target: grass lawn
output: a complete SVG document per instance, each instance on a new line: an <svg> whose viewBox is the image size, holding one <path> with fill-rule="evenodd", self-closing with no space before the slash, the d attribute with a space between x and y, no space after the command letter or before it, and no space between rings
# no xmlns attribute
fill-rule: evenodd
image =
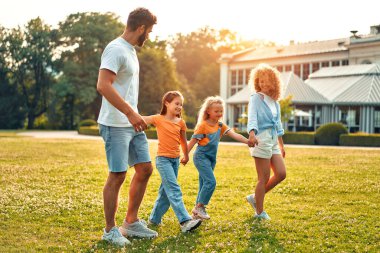
<svg viewBox="0 0 380 253"><path fill-rule="evenodd" d="M156 228L160 236L153 240L132 239L132 246L119 251L138 252L321 252L380 252L380 247L380 200L380 151L332 149L312 149L288 148L286 162L288 172L286 180L266 196L266 209L273 220L266 222L259 222L253 219L253 211L245 200L245 196L252 192L256 181L256 175L253 160L244 146L220 145L216 170L217 188L208 208L211 220L204 222L198 231L182 234L172 209L164 217L163 226ZM109 252L117 250L100 240L104 223L102 205L102 188L107 175L105 155L102 141L84 140L59 140L24 138L17 138L10 133L1 133L0 138L0 252L62 251ZM186 167L181 167L179 177L187 210L192 211L197 192L198 173L191 161ZM159 173L154 169L140 212L141 218L147 219L152 208L160 182ZM121 193L117 223L122 223L128 200L128 186L134 171L130 169ZM157 147L155 143L151 143L151 153L153 158Z"/></svg>

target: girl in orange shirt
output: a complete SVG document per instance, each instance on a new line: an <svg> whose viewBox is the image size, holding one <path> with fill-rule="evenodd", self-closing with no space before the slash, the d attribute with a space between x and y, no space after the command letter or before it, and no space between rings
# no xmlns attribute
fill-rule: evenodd
<svg viewBox="0 0 380 253"><path fill-rule="evenodd" d="M192 218L187 211L184 205L181 189L177 181L179 165L180 162L185 166L189 159L188 155L186 135L186 126L185 121L181 118L181 114L183 103L183 95L178 91L168 91L163 97L162 102L162 106L160 114L143 117L147 124L154 124L157 130L158 140L158 150L156 160L156 166L162 180L159 190L157 199L155 203L149 219L149 222L157 225L161 223L162 216L166 213L171 205L179 221L182 232L190 231L195 229L201 224L201 220ZM179 146L181 145L184 156L180 161L180 151Z"/></svg>

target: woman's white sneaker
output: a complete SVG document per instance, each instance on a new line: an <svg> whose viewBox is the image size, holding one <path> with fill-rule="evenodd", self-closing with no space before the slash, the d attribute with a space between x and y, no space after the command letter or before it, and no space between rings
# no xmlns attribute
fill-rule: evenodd
<svg viewBox="0 0 380 253"><path fill-rule="evenodd" d="M248 195L246 198L247 201L252 207L255 211L256 213L256 205L255 194L250 194L252 195Z"/></svg>

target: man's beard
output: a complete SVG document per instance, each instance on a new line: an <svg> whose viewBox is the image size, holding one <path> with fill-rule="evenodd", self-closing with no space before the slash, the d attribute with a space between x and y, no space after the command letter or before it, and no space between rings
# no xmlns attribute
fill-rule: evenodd
<svg viewBox="0 0 380 253"><path fill-rule="evenodd" d="M143 46L145 41L146 41L146 29L144 29L144 33L143 34L139 36L137 43L138 46L141 47Z"/></svg>

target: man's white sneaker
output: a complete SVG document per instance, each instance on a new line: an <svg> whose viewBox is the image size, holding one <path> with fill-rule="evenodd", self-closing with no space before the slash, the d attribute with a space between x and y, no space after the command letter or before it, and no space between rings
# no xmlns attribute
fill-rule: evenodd
<svg viewBox="0 0 380 253"><path fill-rule="evenodd" d="M247 201L252 207L255 211L256 213L256 205L255 194L250 194L252 195L248 195L246 198Z"/></svg>
<svg viewBox="0 0 380 253"><path fill-rule="evenodd" d="M204 206L198 207L197 206L192 210L193 216L194 218L203 219L201 220L206 220L210 219L210 216L208 215Z"/></svg>
<svg viewBox="0 0 380 253"><path fill-rule="evenodd" d="M141 220L139 220L131 224L127 223L124 219L123 225L119 227L119 229L122 235L126 236L144 238L153 238L158 236L157 232L148 228L146 222Z"/></svg>
<svg viewBox="0 0 380 253"><path fill-rule="evenodd" d="M187 232L192 231L199 227L201 225L202 221L201 219L193 219L186 221L183 225L179 225L181 226L181 231L183 232Z"/></svg>
<svg viewBox="0 0 380 253"><path fill-rule="evenodd" d="M107 233L105 229L102 237L102 240L104 240L117 246L122 247L123 247L132 243L131 242L121 234L118 228L118 227L115 226Z"/></svg>

